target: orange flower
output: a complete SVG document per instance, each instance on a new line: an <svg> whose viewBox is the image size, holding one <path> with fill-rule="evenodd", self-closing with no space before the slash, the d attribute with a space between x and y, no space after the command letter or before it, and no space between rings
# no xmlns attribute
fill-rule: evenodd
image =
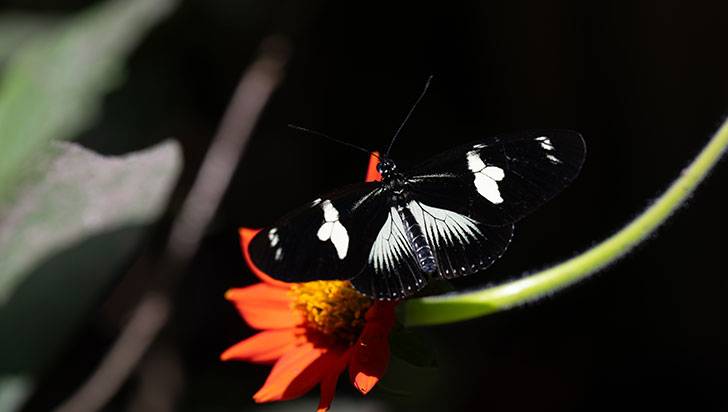
<svg viewBox="0 0 728 412"><path fill-rule="evenodd" d="M265 383L253 397L257 403L292 399L303 395L320 383L321 396L318 411L326 411L332 403L338 378L348 365L350 381L363 394L368 394L387 369L390 353L388 338L395 321L394 310L396 303L374 301L357 293L348 281L318 281L295 284L286 283L273 279L254 265L247 247L258 230L242 228L240 232L243 253L250 270L263 282L247 287L229 290L225 297L234 303L241 315L251 327L262 331L232 346L221 355L221 360L237 360L274 365ZM382 179L376 169L377 159L371 156L366 181Z"/></svg>

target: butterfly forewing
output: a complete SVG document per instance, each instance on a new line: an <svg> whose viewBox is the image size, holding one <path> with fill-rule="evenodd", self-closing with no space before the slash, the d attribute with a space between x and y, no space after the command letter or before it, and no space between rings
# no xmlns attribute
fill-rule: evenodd
<svg viewBox="0 0 728 412"><path fill-rule="evenodd" d="M487 225L502 225L515 222L538 207L557 194L573 180L581 168L585 155L585 147L582 137L577 132L562 130L536 130L519 133L506 134L457 147L434 157L407 174L410 190L435 206L462 213Z"/></svg>
<svg viewBox="0 0 728 412"><path fill-rule="evenodd" d="M277 279L289 282L301 282L317 280L349 279L359 274L365 267L369 248L387 216L386 202L381 197L380 183L376 182L353 185L321 197L284 216L272 227L261 230L252 240L249 249L253 262L264 272Z"/></svg>

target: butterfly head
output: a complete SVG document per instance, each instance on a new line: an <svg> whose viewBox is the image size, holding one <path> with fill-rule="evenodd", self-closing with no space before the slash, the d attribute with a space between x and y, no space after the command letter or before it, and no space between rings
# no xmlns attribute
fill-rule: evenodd
<svg viewBox="0 0 728 412"><path fill-rule="evenodd" d="M383 157L377 165L377 171L381 174L384 179L386 179L396 173L397 167L395 163L391 159Z"/></svg>

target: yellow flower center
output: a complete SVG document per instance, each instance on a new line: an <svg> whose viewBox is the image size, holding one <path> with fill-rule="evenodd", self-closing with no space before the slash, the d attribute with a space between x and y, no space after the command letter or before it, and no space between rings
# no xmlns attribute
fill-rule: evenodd
<svg viewBox="0 0 728 412"><path fill-rule="evenodd" d="M358 293L348 281L314 281L292 285L290 292L293 298L292 307L303 314L307 327L327 335L332 336L347 344L352 344L357 338L363 326L365 314L372 303L372 300Z"/></svg>

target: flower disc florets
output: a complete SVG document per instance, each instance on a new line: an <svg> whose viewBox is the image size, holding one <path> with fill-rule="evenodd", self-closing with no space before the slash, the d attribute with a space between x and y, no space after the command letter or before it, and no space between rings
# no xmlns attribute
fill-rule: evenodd
<svg viewBox="0 0 728 412"><path fill-rule="evenodd" d="M290 292L293 299L292 306L302 314L308 328L335 338L343 344L350 345L355 342L361 331L365 321L364 317L367 311L372 304L372 300L358 293L348 281L315 281L292 285Z"/></svg>

